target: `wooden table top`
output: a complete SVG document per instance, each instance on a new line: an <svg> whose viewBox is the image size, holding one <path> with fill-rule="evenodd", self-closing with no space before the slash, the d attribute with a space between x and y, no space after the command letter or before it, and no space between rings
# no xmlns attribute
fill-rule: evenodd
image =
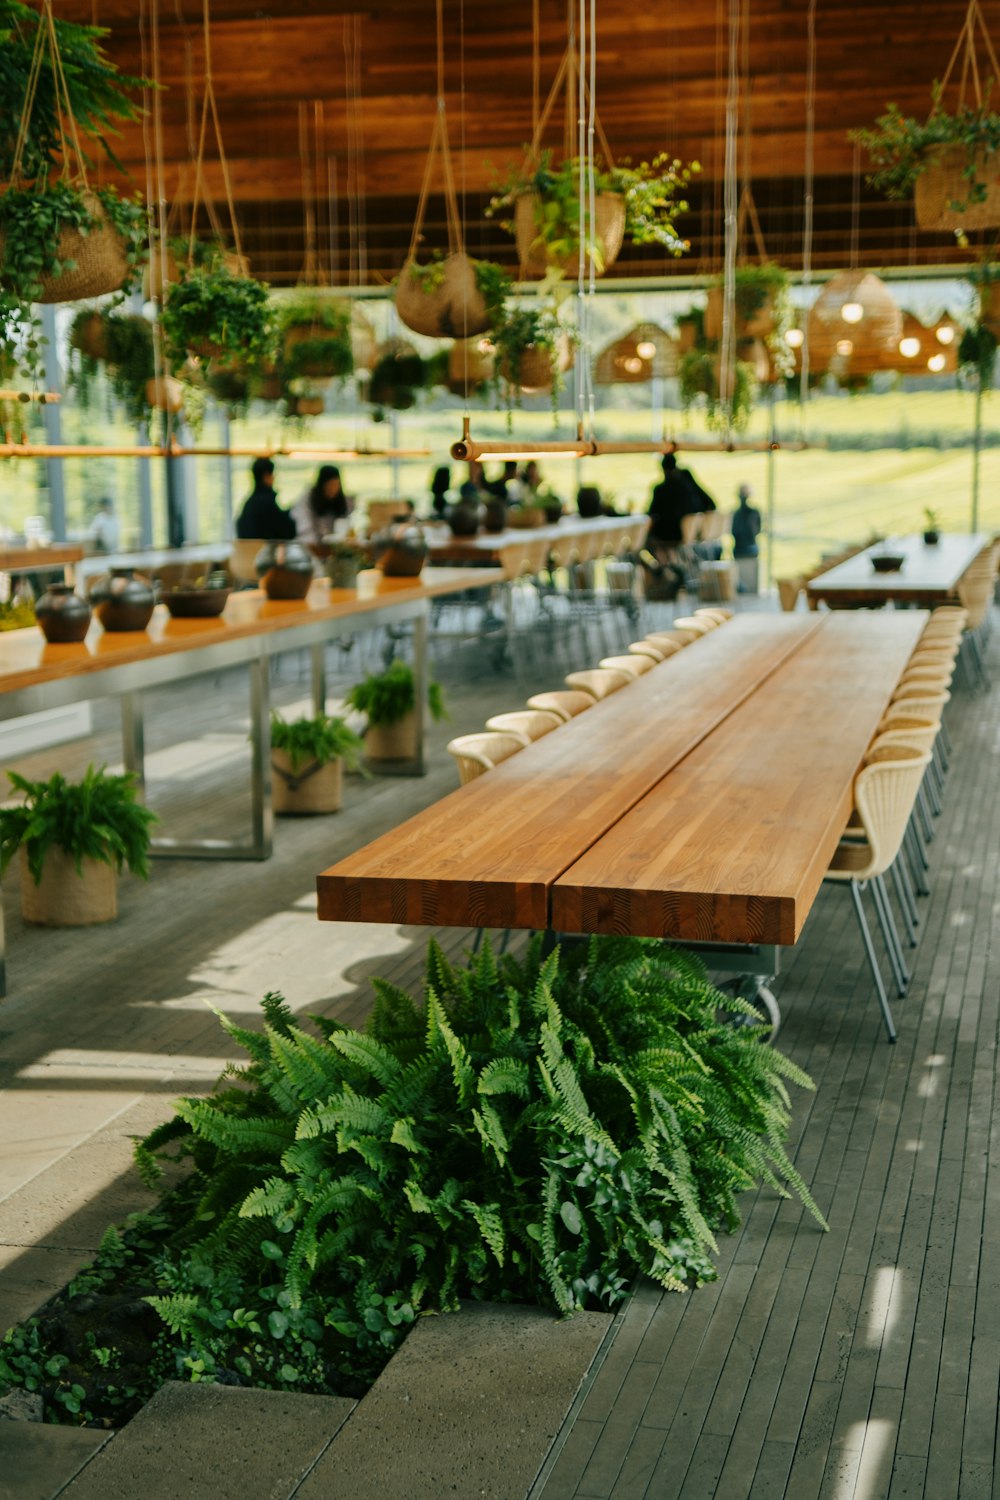
<svg viewBox="0 0 1000 1500"><path fill-rule="evenodd" d="M585 537L601 538L616 533L645 533L649 525L649 517L644 515L604 516L588 518L566 514L559 522L532 528L508 528L498 533L481 532L473 537L455 537L446 524L424 524L430 558L500 558L506 549L528 542L546 542L555 547L570 540Z"/></svg>
<svg viewBox="0 0 1000 1500"><path fill-rule="evenodd" d="M48 547L30 548L23 546L9 546L0 548L0 572L42 572L72 565L82 560L85 555L82 545L56 544Z"/></svg>
<svg viewBox="0 0 1000 1500"><path fill-rule="evenodd" d="M548 925L551 888L558 877L793 653L822 626L820 617L754 614L731 621L519 753L318 876L319 914L322 919L542 928Z"/></svg>
<svg viewBox="0 0 1000 1500"><path fill-rule="evenodd" d="M615 932L734 942L795 942L850 810L854 775L927 616L916 611L884 616L741 616L381 838L322 873L317 881L320 919Z"/></svg>
<svg viewBox="0 0 1000 1500"><path fill-rule="evenodd" d="M552 896L552 926L558 931L626 933L698 941L790 944L796 942L852 809L854 778L899 677L927 620L922 610L878 616L836 613L825 617L823 626L686 758L557 881Z"/></svg>
<svg viewBox="0 0 1000 1500"><path fill-rule="evenodd" d="M270 601L260 589L237 591L229 597L222 617L211 619L172 619L163 605L157 607L147 629L137 632L105 632L95 618L83 643L59 645L47 643L38 627L0 633L0 693L170 654L291 629L321 620L361 617L388 604L428 600L467 588L500 581L503 575L495 569L427 568L419 578L385 578L377 569L360 573L357 589L332 589L326 580L315 580L305 601Z"/></svg>
<svg viewBox="0 0 1000 1500"><path fill-rule="evenodd" d="M954 534L944 533L936 545L927 545L920 535L893 536L862 551L809 581L806 592L819 599L844 602L851 598L874 602L891 599L924 600L942 599L954 593L959 581L990 539L984 533ZM902 555L905 560L899 572L877 573L871 563L872 555L884 552Z"/></svg>

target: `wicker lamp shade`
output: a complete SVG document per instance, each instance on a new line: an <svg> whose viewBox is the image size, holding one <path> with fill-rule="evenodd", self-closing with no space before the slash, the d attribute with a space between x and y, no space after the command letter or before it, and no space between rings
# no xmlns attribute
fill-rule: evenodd
<svg viewBox="0 0 1000 1500"><path fill-rule="evenodd" d="M661 328L652 322L637 325L621 338L614 341L601 351L595 360L594 373L595 384L606 385L617 383L642 383L655 378L668 377L676 373L678 360L676 342Z"/></svg>
<svg viewBox="0 0 1000 1500"><path fill-rule="evenodd" d="M902 315L885 284L871 272L853 270L835 275L824 288L809 314L808 332L811 364L817 371L825 369L837 358L859 363L892 356L896 352L903 329ZM858 316L844 318L845 308L851 314L860 312ZM876 368L886 368L884 362Z"/></svg>

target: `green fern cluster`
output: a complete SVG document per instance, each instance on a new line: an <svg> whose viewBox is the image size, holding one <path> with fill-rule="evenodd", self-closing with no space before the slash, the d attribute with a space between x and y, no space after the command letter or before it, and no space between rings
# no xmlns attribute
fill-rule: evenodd
<svg viewBox="0 0 1000 1500"><path fill-rule="evenodd" d="M301 718L289 723L275 710L271 717L270 731L272 747L286 752L289 756L293 773L297 772L301 766L313 761L324 765L339 758L343 759L348 770L356 770L360 766L364 743L360 736L353 732L343 719L320 713L310 718Z"/></svg>
<svg viewBox="0 0 1000 1500"><path fill-rule="evenodd" d="M207 1099L182 1099L176 1119L147 1138L137 1156L148 1178L172 1142L194 1160L196 1197L175 1242L178 1253L272 1281L276 1266L294 1309L319 1292L346 1308L363 1285L416 1311L453 1307L460 1296L537 1301L567 1312L589 1305L614 1305L638 1271L678 1291L713 1277L714 1230L738 1223L737 1194L761 1180L784 1194L788 1183L823 1223L782 1145L790 1114L786 1080L810 1088L808 1077L761 1038L761 1026L730 1027L718 1012L743 1008L710 986L697 960L646 941L597 939L543 956L539 939L521 962L496 960L487 947L467 968L452 966L432 943L422 1002L386 982L376 982L377 1005L365 1034L320 1020L320 1037L300 1029L277 995L267 997L263 1033L222 1022L252 1061L233 1073L238 1085ZM347 1337L356 1331L349 1309L336 1320Z"/></svg>
<svg viewBox="0 0 1000 1500"><path fill-rule="evenodd" d="M158 818L137 800L137 778L131 773L116 775L90 765L80 783L69 782L58 772L45 782L33 782L12 771L7 773L13 789L23 794L23 802L0 809L0 874L4 871L20 847L26 848L29 869L36 883L40 882L47 854L57 846L73 859L79 874L85 857L112 865L119 873L124 865L145 879L148 875L151 828Z"/></svg>

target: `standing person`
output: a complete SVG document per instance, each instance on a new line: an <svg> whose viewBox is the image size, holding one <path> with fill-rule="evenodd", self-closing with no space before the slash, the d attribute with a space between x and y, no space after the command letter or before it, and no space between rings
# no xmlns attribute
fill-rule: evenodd
<svg viewBox="0 0 1000 1500"><path fill-rule="evenodd" d="M684 516L716 510L715 501L697 482L691 472L677 466L676 455L672 452L664 455L662 460L663 478L654 488L648 512L651 518L650 541L652 550L659 556L659 549L665 552L677 549L683 541L682 521Z"/></svg>
<svg viewBox="0 0 1000 1500"><path fill-rule="evenodd" d="M318 471L315 482L302 495L292 508L291 515L295 523L297 540L311 548L321 548L324 538L334 530L334 523L347 518L353 508L353 503L344 492L339 469L332 465L322 465Z"/></svg>
<svg viewBox="0 0 1000 1500"><path fill-rule="evenodd" d="M439 466L433 473L430 488L432 513L436 518L443 519L448 507L448 494L451 484L451 475L449 466Z"/></svg>
<svg viewBox="0 0 1000 1500"><path fill-rule="evenodd" d="M759 551L757 541L762 526L760 510L748 503L753 492L751 486L744 483L738 487L738 507L732 516L731 531L733 539L733 555L735 559L750 558L757 558Z"/></svg>
<svg viewBox="0 0 1000 1500"><path fill-rule="evenodd" d="M274 487L275 466L271 459L259 456L250 466L255 486L245 502L236 523L235 531L237 539L292 540L296 534L296 526L292 515L278 505Z"/></svg>
<svg viewBox="0 0 1000 1500"><path fill-rule="evenodd" d="M113 553L118 550L120 543L119 523L115 514L112 500L108 497L102 497L98 503L98 508L90 527L89 536L95 552L103 554Z"/></svg>
<svg viewBox="0 0 1000 1500"><path fill-rule="evenodd" d="M491 495L507 504L519 502L521 495L521 486L517 473L517 463L512 460L506 460L501 475L494 479L486 481L486 487Z"/></svg>
<svg viewBox="0 0 1000 1500"><path fill-rule="evenodd" d="M521 470L520 477L522 490L520 498L523 504L531 504L534 500L542 486L542 478L538 464L535 460L529 460Z"/></svg>

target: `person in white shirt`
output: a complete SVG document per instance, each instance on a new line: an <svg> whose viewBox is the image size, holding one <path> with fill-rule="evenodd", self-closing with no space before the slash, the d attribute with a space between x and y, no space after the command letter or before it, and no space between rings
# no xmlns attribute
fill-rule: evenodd
<svg viewBox="0 0 1000 1500"><path fill-rule="evenodd" d="M323 537L333 532L336 521L345 519L353 510L353 502L344 492L339 469L332 465L322 465L319 470L315 482L295 503L291 511L296 528L296 540L314 549L321 546Z"/></svg>
<svg viewBox="0 0 1000 1500"><path fill-rule="evenodd" d="M112 500L104 496L98 503L98 509L90 527L89 538L95 552L104 554L116 552L119 548L120 536L119 522L115 514Z"/></svg>

